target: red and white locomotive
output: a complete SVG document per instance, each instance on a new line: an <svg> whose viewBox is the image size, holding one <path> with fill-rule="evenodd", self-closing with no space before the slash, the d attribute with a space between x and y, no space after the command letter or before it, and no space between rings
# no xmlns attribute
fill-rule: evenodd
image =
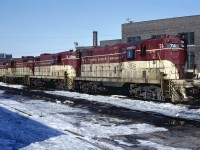
<svg viewBox="0 0 200 150"><path fill-rule="evenodd" d="M49 84L53 84L58 89L62 89L66 88L70 90L75 88L73 87L74 81L74 79L79 73L80 60L79 55L77 52L69 51L65 51L67 52L62 52L55 54L41 54L40 56L36 57L35 56L34 65L34 75L33 75L29 77L30 83L28 84L33 84L37 86L40 85L42 85L46 83Z"/></svg>
<svg viewBox="0 0 200 150"><path fill-rule="evenodd" d="M14 79L23 78L23 82L27 84L42 85L46 84L46 83L55 85L58 89L79 90L83 92L99 92L106 91L106 89L122 89L128 92L133 97L143 99L164 100L169 99L173 102L187 100L198 97L200 81L196 79L197 72L194 68L192 79L189 80L184 77L187 72L185 65L187 60L187 51L183 46L182 40L177 37L164 36L158 39L149 39L137 42L120 44L111 46L99 47L95 47L87 49L72 51L68 51L55 54L43 54L37 57L23 57L19 59L14 59L7 63L0 63L0 77L5 81L9 81Z"/></svg>
<svg viewBox="0 0 200 150"><path fill-rule="evenodd" d="M133 97L144 99L148 99L161 100L170 99L173 101L177 101L189 99L188 98L187 94L194 95L193 89L191 94L191 88L195 88L196 88L195 92L199 92L198 88L195 87L199 85L199 80L189 80L193 82L188 82L185 78L185 74L187 70L185 66L187 59L187 50L183 48L183 44L181 39L177 37L164 36L159 39L150 39L132 43L128 44L123 44L111 46L103 47L99 47L91 49L86 49L81 51L81 76L76 78L76 82L80 83L79 87L84 91L98 91L98 87L103 85L103 87L115 87L126 88ZM190 89L186 93L186 88Z"/></svg>

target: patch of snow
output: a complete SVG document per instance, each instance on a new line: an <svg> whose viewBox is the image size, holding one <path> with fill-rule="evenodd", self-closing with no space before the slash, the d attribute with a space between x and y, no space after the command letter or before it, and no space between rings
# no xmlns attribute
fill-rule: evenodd
<svg viewBox="0 0 200 150"><path fill-rule="evenodd" d="M100 149L92 145L87 143L87 142L75 137L68 135L60 135L62 136L53 137L44 141L40 142L33 143L26 147L19 149L22 150L43 150L47 149L56 150L69 150L67 149L78 150L82 149L89 150L98 150Z"/></svg>
<svg viewBox="0 0 200 150"><path fill-rule="evenodd" d="M121 140L114 140L120 144L128 146L132 146L136 144L130 144L132 143L125 142Z"/></svg>
<svg viewBox="0 0 200 150"><path fill-rule="evenodd" d="M179 148L175 148L168 146L163 145L149 141L143 140L136 140L141 143L139 145L143 146L147 146L153 148L155 148L159 150L189 150L191 149Z"/></svg>
<svg viewBox="0 0 200 150"><path fill-rule="evenodd" d="M77 108L73 108L68 106L55 103L47 102L40 100L35 100L25 101L21 103L15 100L12 95L12 99L4 98L0 99L0 117L1 121L0 128L0 149L13 149L13 145L17 146L16 149L20 148L23 150L28 150L35 149L39 150L48 149L53 149L58 150L63 149L86 149L90 150L103 149L123 149L114 145L101 141L99 141L98 138L108 138L112 136L120 135L139 134L150 133L160 131L167 131L167 129L159 127L154 126L149 124L139 124L117 125L111 121L115 120L117 122L124 122L121 120L116 118L112 118L108 117L106 122L103 120L97 120L95 115L90 112L86 110ZM90 119L89 121L86 119Z"/></svg>
<svg viewBox="0 0 200 150"><path fill-rule="evenodd" d="M10 87L20 89L24 88L24 86L23 85L9 84L1 82L0 81L0 86Z"/></svg>
<svg viewBox="0 0 200 150"><path fill-rule="evenodd" d="M3 94L5 92L1 90L0 89L0 94Z"/></svg>

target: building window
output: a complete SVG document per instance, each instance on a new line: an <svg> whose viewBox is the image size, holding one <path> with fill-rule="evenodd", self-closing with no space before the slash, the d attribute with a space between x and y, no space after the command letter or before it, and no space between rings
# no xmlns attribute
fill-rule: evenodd
<svg viewBox="0 0 200 150"><path fill-rule="evenodd" d="M189 35L189 41L188 39L189 43L190 44L194 44L194 32L190 32Z"/></svg>
<svg viewBox="0 0 200 150"><path fill-rule="evenodd" d="M93 56L93 51L85 51L87 52L82 52L81 56L82 54L82 58L84 56Z"/></svg>
<svg viewBox="0 0 200 150"><path fill-rule="evenodd" d="M194 32L186 32L184 33L179 33L179 34L181 38L185 38L188 42L189 45L191 45L195 44L194 40L195 42Z"/></svg>
<svg viewBox="0 0 200 150"><path fill-rule="evenodd" d="M161 38L161 35L152 35L152 38L155 39Z"/></svg>
<svg viewBox="0 0 200 150"><path fill-rule="evenodd" d="M137 36L133 37L128 37L127 40L128 44L129 43L137 41L140 41L141 39L141 37L140 36Z"/></svg>
<svg viewBox="0 0 200 150"><path fill-rule="evenodd" d="M188 52L188 58L187 65L187 69L194 69L195 61L195 56L194 52Z"/></svg>

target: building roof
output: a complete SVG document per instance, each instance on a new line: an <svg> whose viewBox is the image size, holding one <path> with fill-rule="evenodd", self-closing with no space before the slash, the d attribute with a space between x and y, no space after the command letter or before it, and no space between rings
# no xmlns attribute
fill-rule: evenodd
<svg viewBox="0 0 200 150"><path fill-rule="evenodd" d="M198 18L199 19L200 19L200 15L193 15L191 16L184 16L180 17L168 18L161 19L151 20L136 22L132 22L121 24L123 25L127 25L136 24L145 23L156 22L160 21L158 22L164 21L162 22L166 21L170 21L171 19L171 21L175 20L179 20L182 21L180 20L190 19L194 21L197 19L197 22L199 22Z"/></svg>

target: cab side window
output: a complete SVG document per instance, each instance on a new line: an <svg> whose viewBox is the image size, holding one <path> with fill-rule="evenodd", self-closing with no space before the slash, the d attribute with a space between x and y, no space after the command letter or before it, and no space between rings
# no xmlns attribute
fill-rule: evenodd
<svg viewBox="0 0 200 150"><path fill-rule="evenodd" d="M58 55L57 58L57 63L61 63L62 62L62 58L61 55Z"/></svg>
<svg viewBox="0 0 200 150"><path fill-rule="evenodd" d="M126 54L127 60L134 60L135 58L135 50L134 49L130 49L126 51Z"/></svg>
<svg viewBox="0 0 200 150"><path fill-rule="evenodd" d="M146 56L146 46L144 45L142 46L141 47L141 56Z"/></svg>
<svg viewBox="0 0 200 150"><path fill-rule="evenodd" d="M52 56L51 61L51 65L54 65L55 63L55 56Z"/></svg>

